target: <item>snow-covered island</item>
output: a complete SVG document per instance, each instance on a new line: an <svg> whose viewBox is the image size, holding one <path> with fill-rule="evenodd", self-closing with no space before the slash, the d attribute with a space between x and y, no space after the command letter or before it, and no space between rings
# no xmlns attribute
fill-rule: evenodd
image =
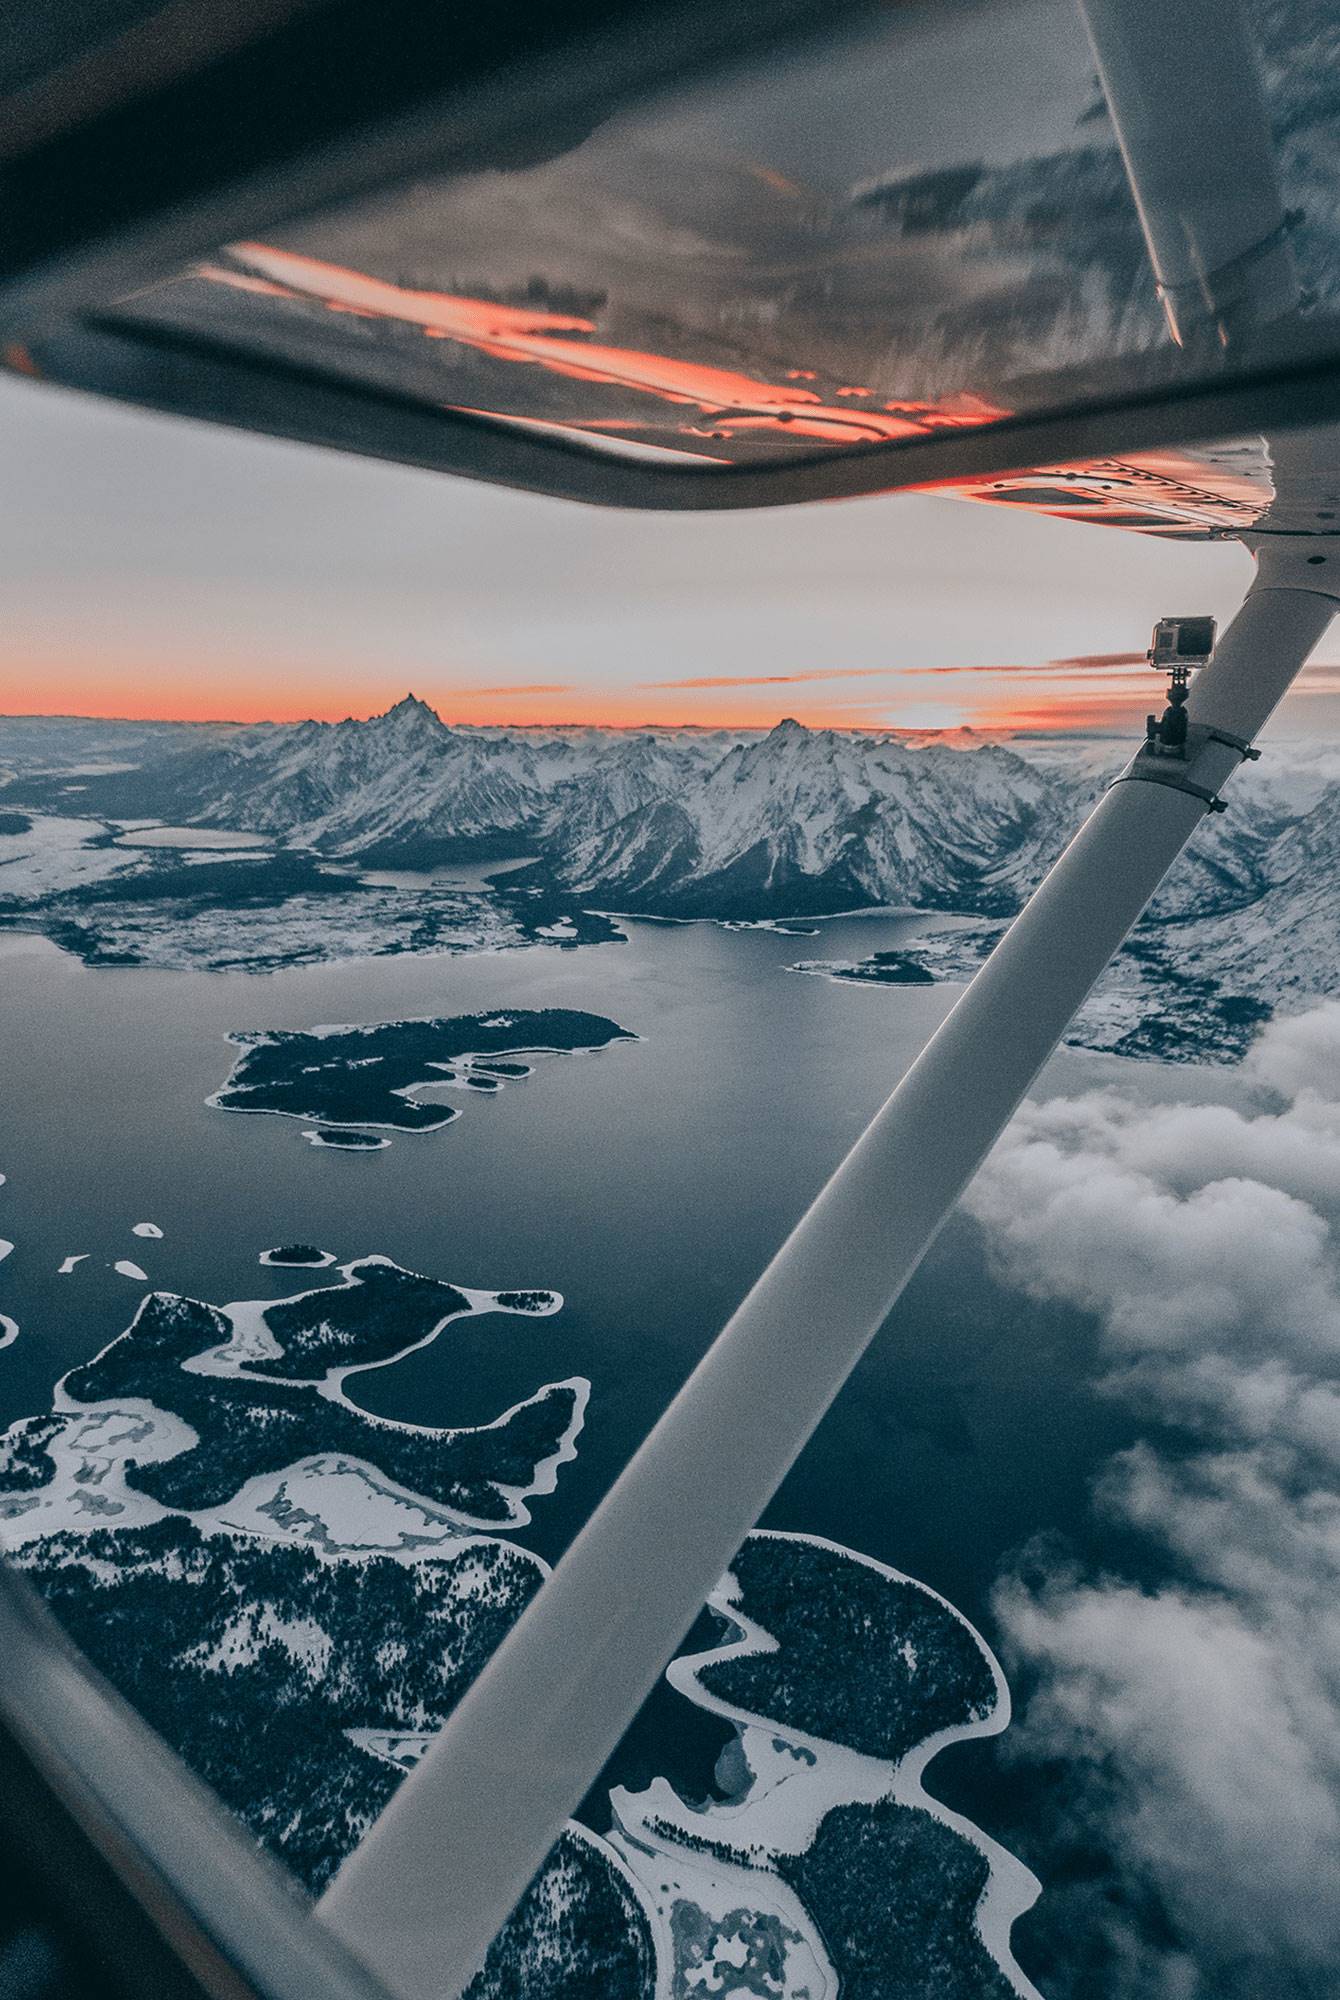
<svg viewBox="0 0 1340 2000"><path fill-rule="evenodd" d="M900 950L881 950L862 960L807 960L798 962L789 969L797 972L821 974L837 980L886 985L930 985L936 983L935 976L914 953Z"/></svg>
<svg viewBox="0 0 1340 2000"><path fill-rule="evenodd" d="M387 1259L368 1258L343 1267L343 1283L277 1301L219 1309L174 1293L150 1292L128 1330L93 1359L62 1378L57 1409L128 1403L154 1410L152 1436L170 1448L146 1450L146 1437L118 1472L118 1516L140 1494L164 1508L196 1512L224 1504L249 1480L276 1473L317 1453L369 1458L386 1478L475 1527L524 1519L518 1496L533 1490L539 1467L553 1467L572 1456L588 1389L581 1379L551 1384L495 1420L484 1452L471 1431L444 1432L370 1417L343 1395L342 1382L352 1372L385 1365L436 1337L454 1320L481 1311L540 1313L558 1309L554 1294L477 1294L405 1271ZM52 1471L50 1447L19 1425L9 1437L28 1478Z"/></svg>
<svg viewBox="0 0 1340 2000"><path fill-rule="evenodd" d="M1040 1886L1024 1865L923 1789L923 1774L934 1755L949 1743L1003 1731L1009 1720L1009 1694L996 1661L978 1634L942 1597L910 1578L819 1537L759 1530L749 1537L709 1601L720 1632L707 1649L675 1659L666 1676L678 1694L732 1722L736 1733L717 1762L719 1798L690 1806L661 1778L637 1795L615 1789L611 1841L652 1903L658 1948L674 1995L742 1992L808 1999L1008 2000L1037 1994L1011 1956L1011 1925L1036 1899Z"/></svg>
<svg viewBox="0 0 1340 2000"><path fill-rule="evenodd" d="M578 1378L550 1382L490 1422L444 1430L368 1416L344 1392L351 1372L386 1366L477 1314L556 1315L553 1291L473 1291L367 1256L288 1298L216 1306L170 1293L149 1293L127 1331L60 1381L49 1414L16 1422L0 1440L0 1534L79 1645L270 1850L317 1890L364 1831L538 1587L546 1565L512 1538L574 1458L589 1386ZM711 1801L691 1807L660 1778L637 1797L616 1789L608 1835L570 1824L471 1985L469 2000L541 1993L551 2000L684 2000L715 1991L815 2000L896 1992L910 2000L1004 2000L1033 1993L1010 1957L1009 1926L1037 1893L1028 1871L922 1789L924 1766L943 1743L1003 1728L1009 1705L999 1670L976 1633L935 1593L860 1556L806 1536L751 1535L712 1598L719 1637L668 1670L676 1690L735 1725Z"/></svg>

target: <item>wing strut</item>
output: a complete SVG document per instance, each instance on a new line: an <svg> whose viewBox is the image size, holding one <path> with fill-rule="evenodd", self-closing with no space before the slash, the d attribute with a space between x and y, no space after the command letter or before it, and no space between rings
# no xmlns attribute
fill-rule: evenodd
<svg viewBox="0 0 1340 2000"><path fill-rule="evenodd" d="M1298 303L1298 287L1276 175L1273 144L1255 56L1236 0L1079 0L1139 215L1159 294L1173 338L1182 346L1234 348L1249 338L1254 328L1282 317Z"/></svg>
<svg viewBox="0 0 1340 2000"><path fill-rule="evenodd" d="M904 1287L966 1186L1145 904L1331 621L1340 589L1340 539L1271 537L1261 545L1254 587L1191 691L1188 784L1118 782L1108 792L686 1383L363 1843L346 1862L320 1905L323 1918L406 2000L438 2000L461 1991L733 1556ZM1308 565L1325 548L1327 567Z"/></svg>
<svg viewBox="0 0 1340 2000"><path fill-rule="evenodd" d="M1340 536L1300 533L1278 504L1254 546L1258 573L1241 609L1190 692L1185 759L1171 778L1141 753L1111 788L776 1256L322 1900L319 1914L402 2000L443 2000L460 1993L686 1632L1111 957L1331 621L1340 597ZM1237 7L1224 0L1082 0L1173 334L1232 347L1262 319L1290 311L1296 298L1268 134ZM1277 473L1297 454L1288 440Z"/></svg>

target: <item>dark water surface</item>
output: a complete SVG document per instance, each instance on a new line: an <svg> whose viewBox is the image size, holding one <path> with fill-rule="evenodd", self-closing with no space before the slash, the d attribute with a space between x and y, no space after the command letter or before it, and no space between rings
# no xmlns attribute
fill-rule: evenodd
<svg viewBox="0 0 1340 2000"><path fill-rule="evenodd" d="M464 1286L559 1289L566 1308L551 1319L484 1317L349 1387L368 1410L435 1424L486 1421L548 1380L585 1374L594 1386L579 1456L518 1538L553 1560L955 997L953 988L852 985L784 972L799 957L859 958L907 939L917 920L882 915L827 920L819 938L630 923L628 941L564 952L532 948L476 957L384 958L260 975L89 969L41 939L0 937L0 1234L18 1246L0 1268L0 1306L23 1330L0 1358L0 1423L48 1408L53 1380L128 1324L143 1288L110 1269L119 1257L143 1266L151 1283L217 1302L295 1292L303 1274L259 1267L258 1253L276 1243L311 1242L346 1260L372 1251ZM1094 1330L1079 1313L1025 1302L991 1280L971 1224L952 1223L768 1511L768 1525L819 1532L907 1571L944 1593L991 1636L987 1594L1005 1556L1038 1531L1061 1531L1085 1546L1087 1485L1099 1463L1133 1436L1129 1415L1093 1393ZM224 1032L547 1005L605 1013L643 1038L596 1055L549 1059L495 1096L450 1094L464 1115L437 1134L395 1134L388 1150L360 1154L311 1148L294 1119L219 1113L204 1104L231 1068ZM618 1775L636 1785L657 1769L701 1792L718 1736L711 1720L664 1692L626 1743ZM1232 1095L1224 1073L1142 1066L1063 1051L1044 1087L1074 1090L1112 1079L1189 1096ZM69 1277L55 1275L64 1255L91 1252ZM131 1234L141 1220L163 1228L161 1242Z"/></svg>

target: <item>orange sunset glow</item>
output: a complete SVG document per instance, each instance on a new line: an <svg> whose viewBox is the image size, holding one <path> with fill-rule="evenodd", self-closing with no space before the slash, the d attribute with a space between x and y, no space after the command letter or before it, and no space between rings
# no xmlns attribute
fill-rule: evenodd
<svg viewBox="0 0 1340 2000"><path fill-rule="evenodd" d="M134 720L285 722L365 717L384 710L410 686L450 724L473 725L767 729L787 715L812 728L848 730L1103 730L1137 725L1159 690L1144 662L1075 661L1001 665L699 676L611 687L577 681L460 682L417 664L400 669L395 680L373 669L343 677L335 693L322 661L274 661L259 672L253 662L199 661L184 675L176 663L114 671L105 656L96 662L0 659L0 713L71 714ZM1301 697L1340 694L1340 666L1314 666Z"/></svg>
<svg viewBox="0 0 1340 2000"><path fill-rule="evenodd" d="M194 721L335 721L381 714L411 689L452 726L767 729L789 715L812 729L1138 732L1160 689L1142 660L1153 619L1173 611L1233 616L1251 573L1242 547L1080 526L1078 517L1181 517L1196 536L1249 504L1257 467L1240 449L1193 461L1174 453L1007 475L969 492L873 497L846 505L708 514L599 510L115 410L11 378L0 386L7 413L5 619L0 634L0 713ZM605 368L683 425L761 414L860 412L867 399L783 373L662 378L655 356L603 351L563 313L355 283L309 268L306 312L326 310L316 291L342 290L339 309L403 314L455 341L505 346L517 381L552 362ZM1312 732L1340 723L1340 669L1313 665L1289 704L1293 722ZM278 262L230 274L267 287L300 274Z"/></svg>

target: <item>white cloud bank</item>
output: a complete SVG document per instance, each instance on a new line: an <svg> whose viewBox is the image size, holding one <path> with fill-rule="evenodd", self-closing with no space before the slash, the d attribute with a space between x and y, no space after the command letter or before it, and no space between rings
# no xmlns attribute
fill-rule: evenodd
<svg viewBox="0 0 1340 2000"><path fill-rule="evenodd" d="M967 1197L1005 1279L1036 1298L1070 1301L1098 1315L1110 1368L1104 1388L1135 1403L1153 1437L1109 1464L1095 1498L1109 1518L1162 1543L1168 1581L1150 1589L1113 1576L1031 1568L1000 1583L996 1603L1007 1653L1037 1681L1015 1734L1018 1755L1063 1761L1080 1776L1080 1807L1125 1871L1122 1899L1092 1898L1087 1920L1109 1925L1121 1990L1144 2000L1245 2000L1340 1993L1340 1003L1268 1027L1247 1062L1249 1108L1141 1102L1114 1090L1024 1107ZM1180 1941L1153 1940L1130 1916L1155 1888Z"/></svg>

